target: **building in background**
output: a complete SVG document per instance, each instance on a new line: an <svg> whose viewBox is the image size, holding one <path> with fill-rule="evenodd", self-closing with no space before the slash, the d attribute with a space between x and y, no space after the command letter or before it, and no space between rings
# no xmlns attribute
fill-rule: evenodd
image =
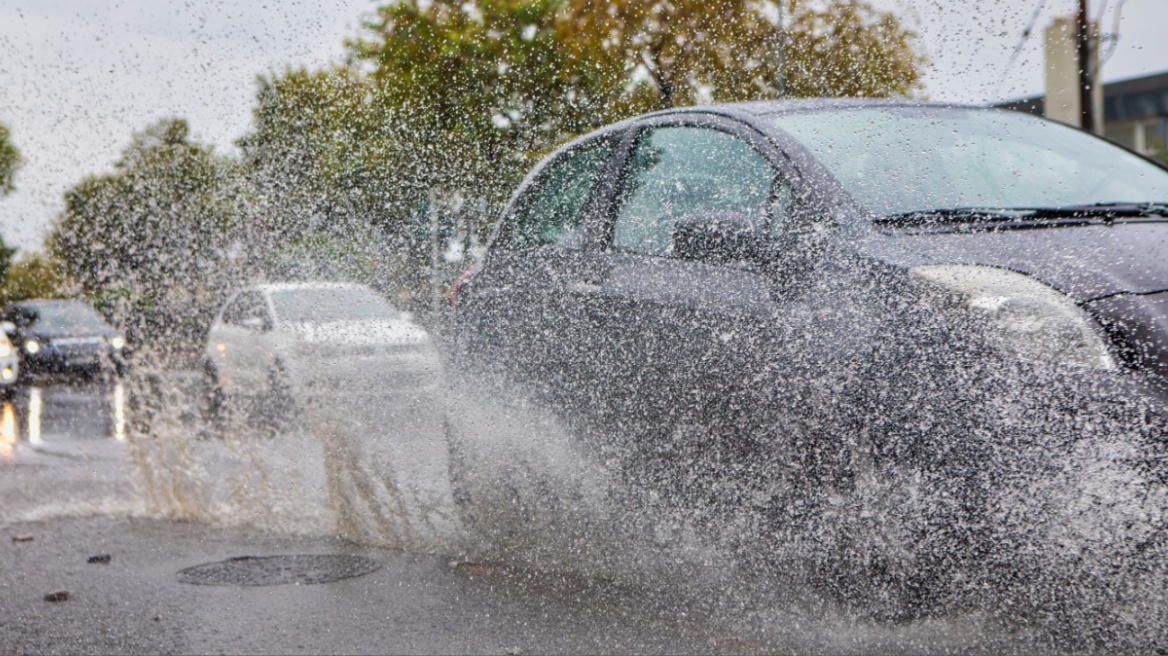
<svg viewBox="0 0 1168 656"><path fill-rule="evenodd" d="M1078 36L1074 19L1070 17L1059 17L1044 31L1045 79L1044 113L1046 117L1080 127L1082 116L1079 69ZM1097 22L1088 26L1090 42L1089 68L1092 88L1090 102L1097 133L1102 133L1100 117L1104 116L1103 107L1104 96L1102 91L1099 54L1099 30Z"/></svg>
<svg viewBox="0 0 1168 656"><path fill-rule="evenodd" d="M1144 154L1157 157L1168 163L1168 71L1115 82L1102 85L1103 126L1101 131L1106 137ZM1035 96L995 105L1005 108L1058 118L1047 111L1045 96Z"/></svg>

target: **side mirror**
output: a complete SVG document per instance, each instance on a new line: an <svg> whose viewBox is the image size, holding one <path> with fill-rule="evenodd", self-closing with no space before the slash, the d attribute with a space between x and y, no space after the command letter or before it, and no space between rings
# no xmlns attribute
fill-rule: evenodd
<svg viewBox="0 0 1168 656"><path fill-rule="evenodd" d="M716 212L685 216L674 225L672 237L673 252L678 258L717 262L760 262L765 260L769 251L767 238L755 227L755 223L749 215L732 212Z"/></svg>
<svg viewBox="0 0 1168 656"><path fill-rule="evenodd" d="M269 330L268 324L262 317L249 317L244 319L243 319L240 325L246 329L259 332L263 332Z"/></svg>
<svg viewBox="0 0 1168 656"><path fill-rule="evenodd" d="M0 321L0 331L10 335L16 332L16 326L13 322L9 321Z"/></svg>

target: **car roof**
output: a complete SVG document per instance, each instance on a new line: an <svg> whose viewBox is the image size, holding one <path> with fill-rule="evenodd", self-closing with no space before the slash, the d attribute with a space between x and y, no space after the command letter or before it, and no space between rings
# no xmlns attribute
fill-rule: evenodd
<svg viewBox="0 0 1168 656"><path fill-rule="evenodd" d="M827 110L884 108L947 109L961 108L993 111L993 108L980 105L935 102L900 98L800 98L796 99L766 100L693 106L655 112L638 118L665 115L691 113L710 113L741 117L761 117L779 114Z"/></svg>
<svg viewBox="0 0 1168 656"><path fill-rule="evenodd" d="M322 290L351 289L372 290L366 285L357 283L314 281L312 282L286 282L257 284L243 289L242 291L256 291L267 292L301 290Z"/></svg>
<svg viewBox="0 0 1168 656"><path fill-rule="evenodd" d="M11 305L14 307L40 308L65 305L82 305L88 307L93 307L88 303L82 300L70 299L35 299L16 302Z"/></svg>
<svg viewBox="0 0 1168 656"><path fill-rule="evenodd" d="M632 117L606 125L563 144L559 150L571 149L598 136L619 131L645 119L663 116L676 116L688 114L712 114L740 120L766 131L767 125L757 119L780 114L843 109L898 108L932 109L941 110L958 108L988 111L1014 111L981 105L935 102L901 98L798 98L710 104L667 109Z"/></svg>

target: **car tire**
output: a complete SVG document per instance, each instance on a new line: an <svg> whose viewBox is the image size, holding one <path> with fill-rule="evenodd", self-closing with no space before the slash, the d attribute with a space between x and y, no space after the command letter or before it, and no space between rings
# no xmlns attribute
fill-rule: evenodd
<svg viewBox="0 0 1168 656"><path fill-rule="evenodd" d="M473 499L471 490L470 465L470 458L467 448L458 431L449 419L444 419L443 426L447 449L447 459L449 482L455 508L458 517L466 530L474 532L476 519L473 509Z"/></svg>
<svg viewBox="0 0 1168 656"><path fill-rule="evenodd" d="M212 429L215 434L221 434L223 427L228 415L228 402L225 391L220 384L217 367L213 361L205 360L203 367L203 396L202 400L203 418Z"/></svg>
<svg viewBox="0 0 1168 656"><path fill-rule="evenodd" d="M266 427L276 434L282 434L294 426L298 421L299 407L295 397L292 383L287 368L282 360L276 359L269 368L267 389L260 403L261 411L260 416L268 422Z"/></svg>

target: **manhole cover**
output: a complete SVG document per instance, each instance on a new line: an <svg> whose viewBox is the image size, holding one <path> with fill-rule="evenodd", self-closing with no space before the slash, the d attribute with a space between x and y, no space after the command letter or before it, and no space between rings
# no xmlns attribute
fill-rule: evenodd
<svg viewBox="0 0 1168 656"><path fill-rule="evenodd" d="M349 555L282 555L262 557L246 556L191 567L178 572L179 582L200 585L220 585L257 586L291 584L321 584L366 575L378 570L381 566L378 562L364 557Z"/></svg>

